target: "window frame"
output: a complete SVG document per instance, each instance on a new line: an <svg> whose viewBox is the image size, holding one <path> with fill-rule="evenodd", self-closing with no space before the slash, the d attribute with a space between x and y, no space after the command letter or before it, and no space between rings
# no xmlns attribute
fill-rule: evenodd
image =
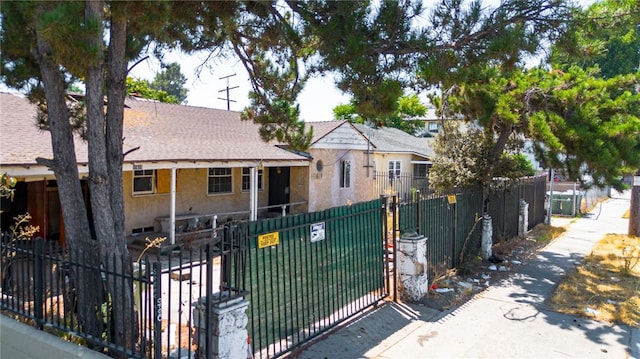
<svg viewBox="0 0 640 359"><path fill-rule="evenodd" d="M413 166L413 179L423 179L428 177L429 169L429 165L425 163L414 163ZM420 169L424 169L424 171L418 170ZM419 174L421 175L418 175L419 172L424 172Z"/></svg>
<svg viewBox="0 0 640 359"><path fill-rule="evenodd" d="M242 173L241 188L242 192L249 192L250 190L250 167L243 167L242 169ZM258 190L261 191L263 190L263 170L261 169L257 169L258 173ZM245 188L245 179L247 179L247 182L248 188ZM245 170L247 170L247 173L245 173Z"/></svg>
<svg viewBox="0 0 640 359"><path fill-rule="evenodd" d="M402 161L400 160L389 160L388 163L389 164L388 168L389 178L391 179L395 179L400 177L401 175L402 165Z"/></svg>
<svg viewBox="0 0 640 359"><path fill-rule="evenodd" d="M157 171L154 169L142 169L138 170L133 170L132 181L132 196L155 194L156 192L156 187ZM136 180L144 178L149 178L151 188L148 190L136 190ZM146 172L150 172L150 174L144 173Z"/></svg>
<svg viewBox="0 0 640 359"><path fill-rule="evenodd" d="M230 194L234 193L233 188L233 168L227 167L211 167L207 169L207 195L217 195ZM229 178L229 191L211 191L213 189L215 190L216 184L211 182L217 179L220 180L225 178ZM212 173L212 169L215 173L215 170L224 170L225 172L224 174L220 174Z"/></svg>
<svg viewBox="0 0 640 359"><path fill-rule="evenodd" d="M427 131L430 133L438 133L440 128L440 125L436 122L429 122L427 126Z"/></svg>
<svg viewBox="0 0 640 359"><path fill-rule="evenodd" d="M351 161L347 160L344 160L340 162L340 188L351 188Z"/></svg>

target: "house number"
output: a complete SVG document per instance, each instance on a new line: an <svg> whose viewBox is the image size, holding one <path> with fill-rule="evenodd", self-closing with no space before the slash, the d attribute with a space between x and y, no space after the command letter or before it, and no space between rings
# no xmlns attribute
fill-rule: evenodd
<svg viewBox="0 0 640 359"><path fill-rule="evenodd" d="M162 307L162 298L159 298L158 297L156 306L157 314L156 318L157 322L161 322L162 320L162 311L161 313Z"/></svg>

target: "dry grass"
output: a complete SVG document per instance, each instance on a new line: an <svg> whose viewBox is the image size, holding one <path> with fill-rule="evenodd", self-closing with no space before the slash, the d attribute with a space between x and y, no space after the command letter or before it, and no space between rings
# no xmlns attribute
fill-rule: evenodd
<svg viewBox="0 0 640 359"><path fill-rule="evenodd" d="M529 237L534 239L538 243L545 245L550 241L555 238L556 238L566 231L566 228L562 227L557 227L551 226L544 224L540 224L535 227L532 230L528 235Z"/></svg>
<svg viewBox="0 0 640 359"><path fill-rule="evenodd" d="M592 318L597 320L626 325L640 327L640 238L627 236L609 234L597 244L581 266L564 278L555 291L550 301L551 306L554 310L564 313Z"/></svg>
<svg viewBox="0 0 640 359"><path fill-rule="evenodd" d="M623 214L622 218L629 219L630 217L630 209L627 209L625 213Z"/></svg>

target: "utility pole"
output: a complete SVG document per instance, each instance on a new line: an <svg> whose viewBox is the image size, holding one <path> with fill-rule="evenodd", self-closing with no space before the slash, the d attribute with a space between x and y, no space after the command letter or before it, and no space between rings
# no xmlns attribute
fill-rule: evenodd
<svg viewBox="0 0 640 359"><path fill-rule="evenodd" d="M223 100L227 102L227 110L230 110L230 103L232 102L236 102L235 100L231 100L230 97L230 90L239 88L239 86L229 87L229 78L235 76L236 76L236 74L233 74L225 76L219 78L220 80L225 79L226 81L226 88L218 91L219 92L226 92L226 98L218 97L218 99Z"/></svg>
<svg viewBox="0 0 640 359"><path fill-rule="evenodd" d="M632 184L630 206L629 226L628 235L633 236L640 237L640 171L639 169L633 177Z"/></svg>

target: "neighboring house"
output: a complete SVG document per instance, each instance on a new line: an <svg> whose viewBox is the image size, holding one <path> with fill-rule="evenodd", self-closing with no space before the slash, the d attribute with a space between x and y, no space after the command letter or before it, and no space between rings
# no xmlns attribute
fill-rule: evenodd
<svg viewBox="0 0 640 359"><path fill-rule="evenodd" d="M326 122L310 122L306 124L313 129L313 138L309 151L312 161L309 170L309 211L317 211L329 208L373 199L374 178L371 154L373 150L365 137L349 121L328 121Z"/></svg>
<svg viewBox="0 0 640 359"><path fill-rule="evenodd" d="M372 200L384 194L400 193L404 197L410 195L412 189L428 191L427 175L433 153L430 147L431 139L416 137L394 128L370 128L364 125L352 124L346 121L308 122L313 129L314 136L309 151L312 161L309 170L309 212L357 202Z"/></svg>
<svg viewBox="0 0 640 359"><path fill-rule="evenodd" d="M306 212L309 195L309 158L262 141L255 123L240 120L239 113L214 109L162 103L129 97L125 103L124 126L124 150L126 154L123 165L125 227L128 235L156 232L167 232L173 244L175 232L185 231L188 226L211 226L213 216L218 216L218 223L233 219L255 219L259 216L268 216L270 211L282 213L284 204L287 212ZM37 164L35 158L52 158L50 134L35 127L35 107L23 97L0 92L0 171L18 179L14 200L2 200L2 231L7 230L13 223L13 216L29 211L33 218L31 223L40 226L39 236L64 241L64 229L54 174L47 167ZM86 198L90 195L85 179L88 175L86 143L76 137L76 156Z"/></svg>
<svg viewBox="0 0 640 359"><path fill-rule="evenodd" d="M434 155L431 145L433 139L413 136L399 129L386 127L374 128L359 124L354 126L370 141L374 149L372 165L375 174L376 186L376 195L381 194L399 193L403 198L409 196L412 190L428 191L428 171L432 164L431 160Z"/></svg>
<svg viewBox="0 0 640 359"><path fill-rule="evenodd" d="M415 118L415 120L419 120L424 122L424 127L419 133L415 133L417 137L435 137L440 131L442 127L442 120L438 117L436 113L436 109L432 107L427 107L427 111L424 117Z"/></svg>

